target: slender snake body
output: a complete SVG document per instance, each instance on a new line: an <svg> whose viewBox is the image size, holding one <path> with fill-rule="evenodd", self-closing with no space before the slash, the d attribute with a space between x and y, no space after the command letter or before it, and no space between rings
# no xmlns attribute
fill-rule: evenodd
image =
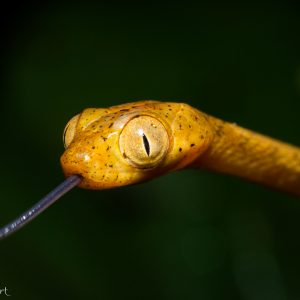
<svg viewBox="0 0 300 300"><path fill-rule="evenodd" d="M66 150L61 159L62 166L66 175L80 174L84 178L79 186L86 188L99 189L110 188L140 182L168 172L185 168L196 167L229 174L237 176L300 196L300 149L296 147L210 116L184 103L174 103L151 101L143 101L116 106L106 109L87 109L71 120L65 134Z"/></svg>

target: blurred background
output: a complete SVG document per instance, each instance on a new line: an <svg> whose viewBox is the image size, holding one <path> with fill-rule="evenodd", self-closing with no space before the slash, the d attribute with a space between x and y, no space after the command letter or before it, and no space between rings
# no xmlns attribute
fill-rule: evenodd
<svg viewBox="0 0 300 300"><path fill-rule="evenodd" d="M278 0L259 3L244 1L238 4L173 2L112 1L100 4L61 1L57 3L46 1L41 4L12 2L0 12L1 18L1 165L0 222L2 226L28 208L64 179L58 160L63 151L62 134L65 125L71 117L87 107L104 107L144 99L183 101L213 115L300 146L300 6L298 2ZM159 299L196 299L289 300L300 299L300 236L300 200L290 196L232 177L187 169L139 185L104 191L73 190L29 225L0 244L0 289L6 287L14 299Z"/></svg>

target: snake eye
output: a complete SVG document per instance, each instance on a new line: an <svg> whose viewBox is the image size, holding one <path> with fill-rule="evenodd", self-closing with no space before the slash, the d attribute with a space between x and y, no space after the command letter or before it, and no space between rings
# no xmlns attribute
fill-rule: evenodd
<svg viewBox="0 0 300 300"><path fill-rule="evenodd" d="M72 141L75 135L76 129L77 124L79 119L79 114L75 116L66 124L63 135L63 139L64 147L67 148Z"/></svg>
<svg viewBox="0 0 300 300"><path fill-rule="evenodd" d="M124 157L133 165L139 168L150 168L155 166L161 162L167 153L169 146L169 139L167 131L163 124L153 117L147 116L139 116L129 121L122 130L119 140L119 144L120 150Z"/></svg>

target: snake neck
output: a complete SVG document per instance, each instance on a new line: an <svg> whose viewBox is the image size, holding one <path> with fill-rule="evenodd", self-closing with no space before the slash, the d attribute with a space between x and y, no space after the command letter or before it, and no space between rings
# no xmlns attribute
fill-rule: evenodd
<svg viewBox="0 0 300 300"><path fill-rule="evenodd" d="M287 144L232 124L228 123L212 117L208 117L208 121L212 128L213 138L206 151L202 154L192 163L192 167L202 167L210 170L238 176L259 183L300 196L300 148Z"/></svg>

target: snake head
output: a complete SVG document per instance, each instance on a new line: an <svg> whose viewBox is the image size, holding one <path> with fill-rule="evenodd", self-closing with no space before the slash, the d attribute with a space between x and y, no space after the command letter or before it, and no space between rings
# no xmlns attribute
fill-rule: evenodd
<svg viewBox="0 0 300 300"><path fill-rule="evenodd" d="M83 188L96 189L104 189L132 184L147 180L171 171L186 167L206 149L211 139L211 131L206 116L188 105L179 103L174 103L150 101L143 101L110 107L106 109L98 108L85 109L82 113L72 118L65 127L64 136L65 151L61 158L61 164L66 177L76 174L80 175L84 178L79 185Z"/></svg>

